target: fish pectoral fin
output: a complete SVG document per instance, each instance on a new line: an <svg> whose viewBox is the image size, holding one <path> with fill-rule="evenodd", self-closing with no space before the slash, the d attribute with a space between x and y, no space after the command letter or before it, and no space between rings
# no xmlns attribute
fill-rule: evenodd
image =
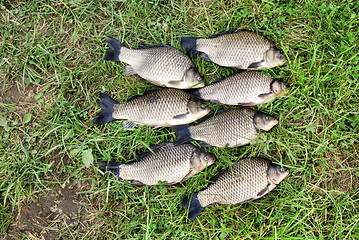
<svg viewBox="0 0 359 240"><path fill-rule="evenodd" d="M223 104L218 100L208 100L211 102L217 104Z"/></svg>
<svg viewBox="0 0 359 240"><path fill-rule="evenodd" d="M174 116L173 119L186 119L188 115L188 113L184 113L186 114L182 114Z"/></svg>
<svg viewBox="0 0 359 240"><path fill-rule="evenodd" d="M238 103L238 105L245 106L254 106L258 104L251 102L247 103Z"/></svg>
<svg viewBox="0 0 359 240"><path fill-rule="evenodd" d="M137 123L129 121L124 121L126 122L122 122L124 123L122 124L124 129L131 129L136 128L134 127L138 124Z"/></svg>
<svg viewBox="0 0 359 240"><path fill-rule="evenodd" d="M198 141L198 144L201 146L206 147L210 147L213 146L208 143L203 141Z"/></svg>
<svg viewBox="0 0 359 240"><path fill-rule="evenodd" d="M264 99L272 95L274 93L270 92L269 93L259 94L258 97L262 99Z"/></svg>
<svg viewBox="0 0 359 240"><path fill-rule="evenodd" d="M186 180L192 176L198 173L198 171L197 171L192 168L191 168L188 173L181 181L182 182Z"/></svg>
<svg viewBox="0 0 359 240"><path fill-rule="evenodd" d="M269 184L257 194L257 198L259 198L263 196L268 193L270 184Z"/></svg>
<svg viewBox="0 0 359 240"><path fill-rule="evenodd" d="M201 53L200 56L203 60L207 61L212 62L212 61L207 54L203 53Z"/></svg>
<svg viewBox="0 0 359 240"><path fill-rule="evenodd" d="M257 62L251 63L248 67L248 68L255 69L261 68L265 67L265 62L263 61L259 62Z"/></svg>
<svg viewBox="0 0 359 240"><path fill-rule="evenodd" d="M133 75L138 73L133 69L133 67L129 65L128 65L126 67L125 65L124 74L126 76L128 76Z"/></svg>
<svg viewBox="0 0 359 240"><path fill-rule="evenodd" d="M173 87L178 88L176 87L181 87L181 86L184 81L182 80L170 80L172 81L168 81L167 84Z"/></svg>
<svg viewBox="0 0 359 240"><path fill-rule="evenodd" d="M132 179L131 184L138 186L142 186L147 185L137 180L133 180Z"/></svg>

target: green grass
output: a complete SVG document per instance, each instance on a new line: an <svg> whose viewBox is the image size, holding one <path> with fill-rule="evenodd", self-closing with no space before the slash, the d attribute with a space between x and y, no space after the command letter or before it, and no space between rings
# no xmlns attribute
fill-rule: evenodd
<svg viewBox="0 0 359 240"><path fill-rule="evenodd" d="M139 239L359 239L359 66L359 1L262 1L109 1L42 1L1 1L0 78L0 135L0 236L23 238L39 237L51 231L55 233L52 238ZM173 141L177 136L168 128L154 130L148 127L139 127L132 131L121 130L121 122L114 122L101 126L92 125L91 119L99 111L98 92L107 92L119 102L149 89L153 86L137 77L123 77L124 64L104 62L101 58L106 48L105 36L113 36L131 47L140 44L169 44L180 49L179 36L205 37L230 29L248 29L262 34L274 42L284 53L287 58L286 65L265 71L285 82L291 89L290 95L254 108L279 117L280 123L268 133L263 133L253 144L233 149L207 148L219 158L214 165L183 183L172 186L135 187L126 182L100 178L96 173L96 161L103 160L129 162L150 145L166 141ZM193 222L185 225L185 215L179 204L182 197L204 187L215 173L239 159L248 156L262 156L289 167L292 173L277 188L261 199L236 206L209 207ZM32 228L20 228L18 212L26 213L28 204L52 193L59 194L66 185L78 189L76 199L82 198L77 210L81 215L81 224L74 227L65 221L47 220L46 228L41 232ZM208 84L234 70L220 67L194 56L193 60ZM82 161L82 152L91 149L95 160L88 169ZM22 90L19 96L11 95L18 89ZM224 107L210 104L213 109Z"/></svg>

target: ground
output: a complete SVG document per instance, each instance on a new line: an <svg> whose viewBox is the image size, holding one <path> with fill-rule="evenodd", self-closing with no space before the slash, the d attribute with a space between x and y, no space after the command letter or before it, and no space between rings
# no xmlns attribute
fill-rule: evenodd
<svg viewBox="0 0 359 240"><path fill-rule="evenodd" d="M324 1L151 1L147 2L129 1L68 1L55 2L45 0L36 2L18 1L1 1L0 78L0 203L0 238L9 239L156 239L160 238L207 239L283 239L288 238L311 239L359 239L359 156L358 152L359 126L359 54L359 6L357 1L328 2ZM169 44L181 50L178 38L182 36L206 37L230 29L244 29L258 32L272 41L285 55L287 62L283 66L263 71L281 80L290 88L290 94L265 105L250 107L278 117L280 123L269 132L263 133L249 145L232 149L205 148L219 159L212 167L182 183L171 186L136 187L127 182L98 176L96 162L102 160L129 162L150 145L175 140L177 135L169 128L152 129L146 126L138 127L131 131L123 131L120 120L100 126L93 125L91 120L99 110L98 99L99 92L105 92L118 101L144 92L154 86L136 76L123 76L124 63L107 63L101 59L106 49L105 36L113 36L131 48L139 44ZM240 205L209 207L193 222L185 224L185 213L179 203L183 197L204 187L212 176L235 161L248 156L264 157L290 168L291 174L271 192L261 199ZM208 85L236 70L217 66L194 56L193 60ZM213 109L221 109L227 106L207 103ZM91 152L90 157L83 152Z"/></svg>

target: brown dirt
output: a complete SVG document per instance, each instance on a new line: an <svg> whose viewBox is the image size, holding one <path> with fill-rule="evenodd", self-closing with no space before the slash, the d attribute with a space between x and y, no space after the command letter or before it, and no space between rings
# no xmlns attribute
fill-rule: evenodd
<svg viewBox="0 0 359 240"><path fill-rule="evenodd" d="M320 186L322 188L329 190L338 190L343 192L347 192L355 189L359 189L359 177L358 173L359 165L359 160L358 153L354 150L353 156L349 158L345 158L344 156L333 156L328 159L328 169L325 170L326 174ZM336 158L340 160L341 166L336 159Z"/></svg>
<svg viewBox="0 0 359 240"><path fill-rule="evenodd" d="M95 215L92 208L90 207L89 193L78 193L81 192L91 190L90 184L87 180L82 182L72 182L63 188L61 186L53 187L53 191L40 192L36 192L33 200L30 199L21 204L20 209L15 212L15 219L10 228L8 235L8 239L19 239L25 236L36 239L54 239L61 238L61 235L69 235L68 232L75 235L91 232L91 228L95 223L97 226L101 225L100 221Z"/></svg>
<svg viewBox="0 0 359 240"><path fill-rule="evenodd" d="M0 92L0 102L8 104L12 104L16 105L16 111L22 118L26 115L25 114L29 112L30 108L36 106L36 101L35 97L38 92L38 87L35 85L29 85L25 87L22 86L22 84L14 84L3 93Z"/></svg>

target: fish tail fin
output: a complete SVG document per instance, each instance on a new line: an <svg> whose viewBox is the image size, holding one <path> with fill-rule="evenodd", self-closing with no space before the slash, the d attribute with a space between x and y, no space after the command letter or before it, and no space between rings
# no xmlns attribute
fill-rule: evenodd
<svg viewBox="0 0 359 240"><path fill-rule="evenodd" d="M106 177L110 176L111 177L115 177L119 179L121 179L120 176L120 165L122 165L121 163L115 162L100 161L98 162L99 168L101 172L97 172L99 173L99 175Z"/></svg>
<svg viewBox="0 0 359 240"><path fill-rule="evenodd" d="M109 61L119 61L119 57L121 50L122 46L123 47L122 43L121 43L116 39L112 37L107 37L106 39L108 43L108 47L109 47L106 51L105 55L103 57L104 60Z"/></svg>
<svg viewBox="0 0 359 240"><path fill-rule="evenodd" d="M192 96L199 99L203 99L201 96L199 89L189 89L184 91L186 92Z"/></svg>
<svg viewBox="0 0 359 240"><path fill-rule="evenodd" d="M174 143L175 145L179 145L190 141L194 139L192 137L191 139L191 134L189 130L190 125L180 125L176 126L173 126L172 129L173 130L179 135L177 139Z"/></svg>
<svg viewBox="0 0 359 240"><path fill-rule="evenodd" d="M203 211L205 207L202 207L198 199L198 192L196 192L186 197L181 200L181 205L184 209L188 210L188 216L187 214L188 220L187 222L189 222L193 220Z"/></svg>
<svg viewBox="0 0 359 240"><path fill-rule="evenodd" d="M197 40L199 38L191 37L181 37L180 42L181 42L181 46L187 51L185 52L192 54L190 55L194 55L199 52L196 50L196 46Z"/></svg>
<svg viewBox="0 0 359 240"><path fill-rule="evenodd" d="M115 120L112 115L114 110L114 105L117 104L118 104L118 102L114 100L106 94L104 93L100 93L100 106L102 110L93 118L93 123L96 124L102 124Z"/></svg>

